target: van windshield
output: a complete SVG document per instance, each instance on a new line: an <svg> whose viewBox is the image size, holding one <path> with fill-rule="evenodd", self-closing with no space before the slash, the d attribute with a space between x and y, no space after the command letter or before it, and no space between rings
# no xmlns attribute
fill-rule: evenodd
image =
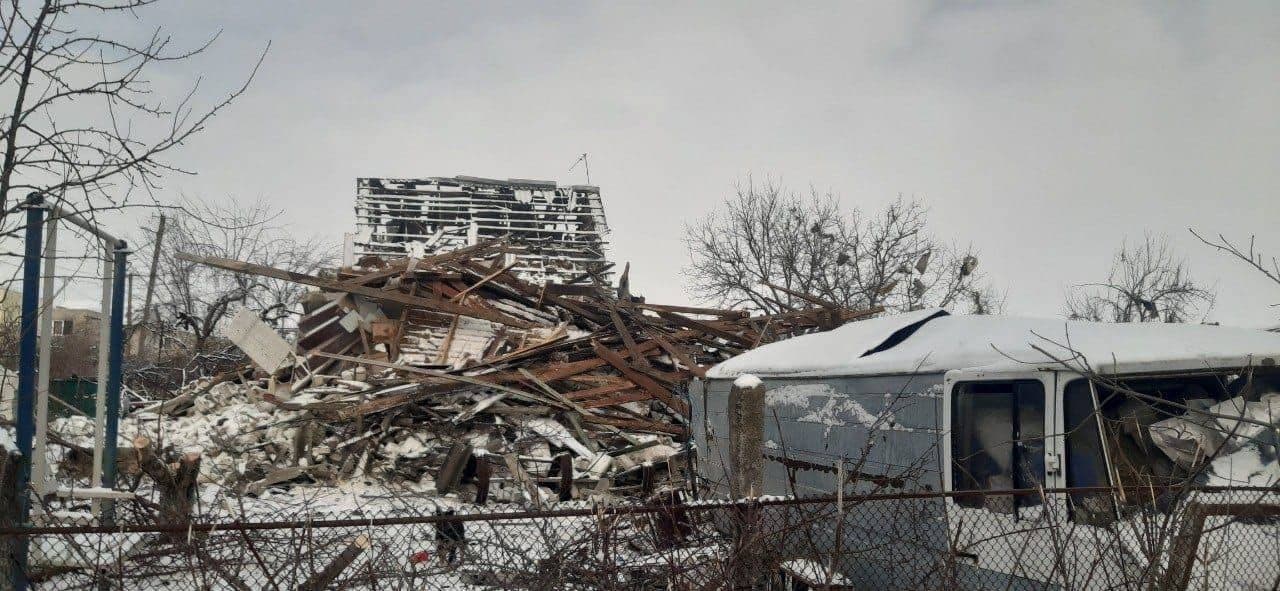
<svg viewBox="0 0 1280 591"><path fill-rule="evenodd" d="M1280 481L1280 465L1276 456L1275 430L1264 426L1280 424L1280 372L1255 370L1237 374L1213 374L1127 379L1110 382L1096 381L1092 390L1088 379L1073 380L1064 391L1063 405L1066 448L1067 487L1115 486L1122 488L1191 484L1209 486L1268 486ZM1117 508L1112 505L1112 495L1104 494L1072 494L1073 518L1090 523L1112 519ZM1123 492L1116 496L1123 505L1143 502L1140 494L1129 500Z"/></svg>

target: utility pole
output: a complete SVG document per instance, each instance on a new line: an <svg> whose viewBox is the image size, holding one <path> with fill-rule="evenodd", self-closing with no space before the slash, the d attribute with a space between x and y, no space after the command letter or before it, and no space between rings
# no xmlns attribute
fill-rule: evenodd
<svg viewBox="0 0 1280 591"><path fill-rule="evenodd" d="M161 213L152 252L150 270L144 300L141 322L134 330L136 335L132 350L135 355L141 354L144 349L148 332L147 326L149 321L152 307L152 299L157 275L158 261L166 226L166 217Z"/></svg>

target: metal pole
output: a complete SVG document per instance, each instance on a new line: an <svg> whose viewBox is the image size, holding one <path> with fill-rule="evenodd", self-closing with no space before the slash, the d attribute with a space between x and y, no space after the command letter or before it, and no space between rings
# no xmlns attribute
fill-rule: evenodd
<svg viewBox="0 0 1280 591"><path fill-rule="evenodd" d="M39 290L41 258L41 239L44 210L44 199L37 193L28 194L24 260L20 350L16 417L17 421L16 434L19 451L21 455L15 486L18 500L18 520L20 525L28 525L30 505L27 488L30 481L32 442L34 431L34 398L36 382L37 342L36 324L39 313ZM26 572L28 568L28 538L20 537L14 545L14 557L17 564L13 576L14 589L24 591L27 587Z"/></svg>
<svg viewBox="0 0 1280 591"><path fill-rule="evenodd" d="M123 347L123 319L127 253L127 244L123 241L119 241L114 252L114 266L110 318L110 343L106 409L107 418L104 438L105 452L103 458L104 466L103 487L111 489L115 487L117 444L121 398ZM102 518L103 524L111 524L114 520L114 503L104 503Z"/></svg>
<svg viewBox="0 0 1280 591"><path fill-rule="evenodd" d="M94 488L102 487L104 444L104 433L106 429L106 395L109 372L110 328L110 318L113 278L114 244L103 242L102 247L103 254L102 271L103 278L102 283L98 354L98 364L95 399L95 416L93 464L91 483ZM95 499L92 504L94 514L101 518L102 502Z"/></svg>
<svg viewBox="0 0 1280 591"><path fill-rule="evenodd" d="M55 284L57 249L57 234L58 224L56 218L50 218L47 222L46 241L44 247L44 277L41 289L42 300L39 335L38 374L33 462L32 489L39 496L43 496L47 491L48 464L47 449L48 409L50 392Z"/></svg>

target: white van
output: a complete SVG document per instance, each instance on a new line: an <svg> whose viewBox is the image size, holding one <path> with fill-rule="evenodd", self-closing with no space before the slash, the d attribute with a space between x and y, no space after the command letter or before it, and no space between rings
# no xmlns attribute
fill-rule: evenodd
<svg viewBox="0 0 1280 591"><path fill-rule="evenodd" d="M1280 333L1205 325L1115 324L989 316L953 316L937 308L868 320L758 348L714 367L690 389L699 476L716 494L728 495L730 429L728 406L733 382L746 374L760 378L766 388L763 426L764 495L832 495L843 478L843 495L947 492L942 495L858 504L827 525L841 530L840 547L828 558L842 576L872 588L1098 588L1166 586L1175 588L1274 588L1280 578L1280 464L1277 460L1277 427L1280 423ZM1120 490L1057 492L1051 490L1087 487ZM989 494L1013 489L1042 491L1035 494ZM813 549L781 548L800 557Z"/></svg>

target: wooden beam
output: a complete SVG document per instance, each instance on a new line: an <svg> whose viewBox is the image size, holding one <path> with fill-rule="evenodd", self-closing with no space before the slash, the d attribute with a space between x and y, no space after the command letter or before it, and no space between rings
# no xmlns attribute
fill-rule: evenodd
<svg viewBox="0 0 1280 591"><path fill-rule="evenodd" d="M537 374L540 379L549 382L584 373L609 364L605 360L598 357L597 358L552 365ZM638 350L642 353L655 349L659 345L651 340L637 346Z"/></svg>
<svg viewBox="0 0 1280 591"><path fill-rule="evenodd" d="M558 489L558 498L560 502L572 500L574 481L574 476L572 458L569 454L562 454L556 458L556 464L559 471L559 475L560 479Z"/></svg>
<svg viewBox="0 0 1280 591"><path fill-rule="evenodd" d="M652 378L636 370L626 363L625 359L616 352L603 346L597 341L592 341L593 349L598 356L623 374L628 379L648 392L655 398L663 402L682 416L688 416L689 406L681 400L676 399L674 395Z"/></svg>
<svg viewBox="0 0 1280 591"><path fill-rule="evenodd" d="M732 319L746 318L749 314L745 311L705 308L688 306L670 305L665 305L645 303L636 303L632 306L639 308L659 312L668 312L715 316Z"/></svg>
<svg viewBox="0 0 1280 591"><path fill-rule="evenodd" d="M321 571L312 575L298 587L298 591L318 591L329 587L345 569L351 565L357 557L372 545L367 534L360 534L350 542L344 550L340 553Z"/></svg>
<svg viewBox="0 0 1280 591"><path fill-rule="evenodd" d="M393 302L434 311L457 314L491 321L515 327L529 329L538 326L496 311L471 307L434 297L414 296L395 290L384 290L363 286L354 285L301 273L283 270L261 265L228 259L179 253L177 257L181 260L192 262L239 273L258 275L317 287L323 290L352 293L374 299Z"/></svg>
<svg viewBox="0 0 1280 591"><path fill-rule="evenodd" d="M475 283L469 286L451 298L451 301L458 302L464 302L467 295L474 290L484 285L495 278L513 268L520 261L516 260L512 260L512 262L483 277Z"/></svg>
<svg viewBox="0 0 1280 591"><path fill-rule="evenodd" d="M617 332L622 339L633 361L646 368L651 366L647 358L639 352L635 341L630 331L619 314L616 306L611 302L606 300L609 315Z"/></svg>
<svg viewBox="0 0 1280 591"><path fill-rule="evenodd" d="M627 419L597 415L584 415L583 420L590 423L601 424L636 431L646 431L664 433L687 438L690 431L684 426L639 419Z"/></svg>
<svg viewBox="0 0 1280 591"><path fill-rule="evenodd" d="M505 238L499 238L480 242L475 245L464 247L440 254L423 257L417 261L416 269L426 269L441 264L471 257L477 254L484 253L496 247L505 245ZM354 287L363 286L393 277L404 272L407 268L411 258L403 257L388 262L387 267L381 270L369 273L344 281L343 284Z"/></svg>
<svg viewBox="0 0 1280 591"><path fill-rule="evenodd" d="M547 302L568 310L572 313L598 325L608 324L608 318L571 300L565 299L550 293L544 293L539 287L509 275L507 282L494 282L529 298L536 299L540 296ZM474 265L468 264L466 268L477 274L484 275L483 271L475 269Z"/></svg>
<svg viewBox="0 0 1280 591"><path fill-rule="evenodd" d="M630 402L645 401L654 399L651 395L646 392L635 390L631 390L618 395L592 400L582 402L581 406L586 409L599 408L619 405Z"/></svg>
<svg viewBox="0 0 1280 591"><path fill-rule="evenodd" d="M569 392L565 394L568 399L576 401L581 401L636 388L635 384L626 380L618 380L608 384L592 388Z"/></svg>
<svg viewBox="0 0 1280 591"><path fill-rule="evenodd" d="M317 356L359 364L390 368L400 371L460 382L506 392L532 402L566 408L565 405L528 392L478 378L425 369L394 363L371 359L317 352ZM365 408L374 409L357 412L362 414L384 410L410 402L423 394L421 392L401 397L387 397L369 402L355 408L360 409ZM385 405L385 409L376 407Z"/></svg>
<svg viewBox="0 0 1280 591"><path fill-rule="evenodd" d="M704 321L697 320L678 314L663 312L658 312L661 317L676 324L684 327L702 331L713 336L718 337L747 348L752 347L753 341L744 337Z"/></svg>
<svg viewBox="0 0 1280 591"><path fill-rule="evenodd" d="M660 336L656 330L646 329L646 333L652 341L657 342L661 348L687 368L691 372L700 378L705 378L707 369L699 365L690 357L686 351L673 345Z"/></svg>

